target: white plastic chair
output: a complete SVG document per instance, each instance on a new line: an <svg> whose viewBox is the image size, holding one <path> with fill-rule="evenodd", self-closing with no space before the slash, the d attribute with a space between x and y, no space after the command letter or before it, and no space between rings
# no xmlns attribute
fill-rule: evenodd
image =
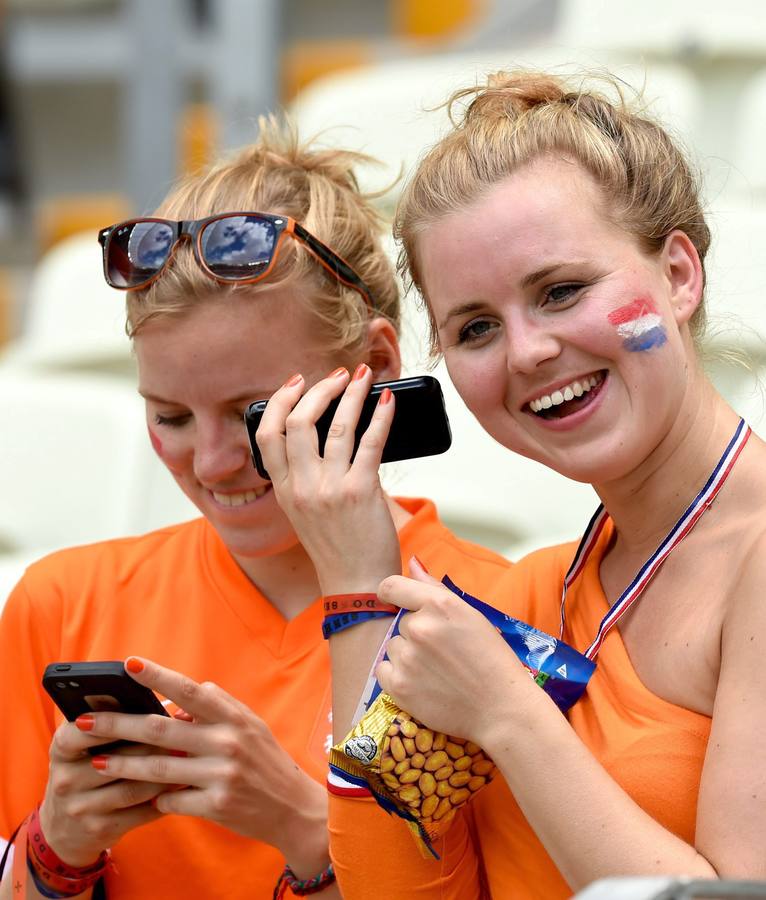
<svg viewBox="0 0 766 900"><path fill-rule="evenodd" d="M616 3L612 0L561 0L553 38L577 46L586 46L680 58L687 57L762 56L766 50L766 20L760 0L729 0L725 4L715 0L643 0L639 3Z"/></svg>
<svg viewBox="0 0 766 900"><path fill-rule="evenodd" d="M445 108L428 112L445 101L454 90L482 81L489 72L521 67L548 69L575 75L596 69L608 69L635 89L643 89L651 110L687 138L693 134L699 120L701 102L693 79L684 69L671 63L648 66L639 60L612 53L575 49L577 45L548 44L536 46L512 47L499 51L424 56L386 61L374 66L334 74L314 81L295 100L289 109L304 137L322 134L327 143L365 151L384 164L360 171L360 181L366 190L383 190L403 171L407 173L424 151L436 141L449 125ZM385 200L392 206L400 189L399 185Z"/></svg>
<svg viewBox="0 0 766 900"><path fill-rule="evenodd" d="M7 370L0 372L0 541L9 552L34 552L135 533L193 517L197 513L154 454L147 436L143 405L133 386L121 379L75 375L51 375Z"/></svg>
<svg viewBox="0 0 766 900"><path fill-rule="evenodd" d="M714 382L738 412L744 415L757 433L766 437L766 315L764 311L764 288L766 281L766 206L733 204L713 210L708 217L712 234L712 242L708 265L707 305L709 328L706 342L711 358L707 367ZM736 360L737 355L742 356L743 362Z"/></svg>
<svg viewBox="0 0 766 900"><path fill-rule="evenodd" d="M103 278L100 247L95 232L85 232L63 240L52 248L40 261L33 272L25 305L21 335L5 347L0 357L0 365L40 370L48 369L91 370L133 374L135 367L129 341L125 332L125 294L109 287Z"/></svg>

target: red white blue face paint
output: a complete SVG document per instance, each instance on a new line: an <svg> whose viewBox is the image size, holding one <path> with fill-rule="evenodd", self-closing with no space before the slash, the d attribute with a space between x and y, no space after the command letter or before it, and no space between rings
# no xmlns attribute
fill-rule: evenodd
<svg viewBox="0 0 766 900"><path fill-rule="evenodd" d="M609 314L608 321L615 326L618 333L623 340L623 347L630 352L646 351L660 347L667 342L667 335L661 318L651 298L639 298Z"/></svg>
<svg viewBox="0 0 766 900"><path fill-rule="evenodd" d="M174 466L164 448L161 440L158 435L154 432L152 428L148 426L148 432L153 449L159 458L165 465L172 474L180 474L180 466Z"/></svg>

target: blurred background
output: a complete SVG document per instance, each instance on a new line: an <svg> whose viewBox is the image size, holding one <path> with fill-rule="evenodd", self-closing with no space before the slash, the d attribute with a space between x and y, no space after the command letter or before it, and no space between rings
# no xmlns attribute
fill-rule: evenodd
<svg viewBox="0 0 766 900"><path fill-rule="evenodd" d="M322 141L364 149L385 164L359 174L364 186L374 190L392 183L446 127L445 111L429 111L457 87L470 85L490 71L524 64L577 75L606 67L624 81L685 145L705 180L705 199L715 242L709 263L708 300L711 321L707 362L715 382L762 435L766 433L761 375L766 366L766 318L761 308L766 280L766 19L760 0L641 0L291 0L0 0L0 604L28 561L55 547L148 530L195 514L149 448L129 345L123 330L123 297L103 284L96 233L103 226L153 209L175 178L254 138L257 114L287 107L305 136L322 132ZM453 529L514 557L536 546L578 535L597 502L590 488L567 481L527 460L513 458L483 433L453 394L446 372L439 366L454 432L454 446L446 456L385 469L385 482L393 492L431 495ZM407 372L426 371L423 315L409 298L404 335ZM379 201L387 214L396 204L397 187Z"/></svg>

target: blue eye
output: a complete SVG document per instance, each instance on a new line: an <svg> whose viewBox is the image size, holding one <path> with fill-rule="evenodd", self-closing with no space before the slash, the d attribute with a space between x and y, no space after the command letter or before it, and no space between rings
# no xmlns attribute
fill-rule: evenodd
<svg viewBox="0 0 766 900"><path fill-rule="evenodd" d="M563 304L571 300L574 296L584 285L577 283L570 283L568 284L559 284L547 289L545 296L546 301L554 304Z"/></svg>
<svg viewBox="0 0 766 900"><path fill-rule="evenodd" d="M461 328L458 337L458 343L461 344L480 340L485 337L496 327L495 323L486 320L478 319L470 322Z"/></svg>

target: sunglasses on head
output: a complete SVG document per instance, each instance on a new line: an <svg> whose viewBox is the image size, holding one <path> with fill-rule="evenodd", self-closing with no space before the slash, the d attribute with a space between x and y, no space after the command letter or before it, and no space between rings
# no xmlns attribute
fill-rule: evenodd
<svg viewBox="0 0 766 900"><path fill-rule="evenodd" d="M253 212L231 212L196 220L176 221L152 217L136 218L102 229L97 237L102 247L105 279L111 287L123 290L136 290L146 288L160 275L169 262L179 241L188 238L192 243L194 255L201 268L208 276L221 283L255 283L267 277L275 265L285 235L289 235L303 245L338 282L357 291L371 309L375 307L370 291L363 281L344 260L290 217Z"/></svg>

